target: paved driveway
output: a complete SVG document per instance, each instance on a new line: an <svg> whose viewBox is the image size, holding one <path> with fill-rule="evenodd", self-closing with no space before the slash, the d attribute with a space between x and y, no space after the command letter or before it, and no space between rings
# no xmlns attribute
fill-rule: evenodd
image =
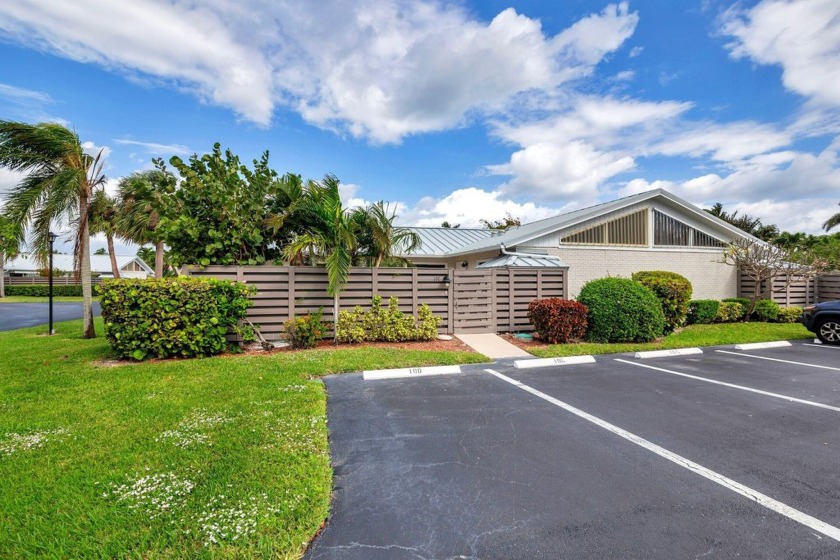
<svg viewBox="0 0 840 560"><path fill-rule="evenodd" d="M503 364L465 368L461 375L370 381L353 374L326 378L335 490L331 520L309 550L308 558L771 558L840 558L840 349L799 343L789 348L740 352L730 348L705 349L702 355L643 360L618 355L597 357L597 363L522 370Z"/></svg>
<svg viewBox="0 0 840 560"><path fill-rule="evenodd" d="M35 326L48 323L48 303L0 303L0 331L11 330ZM54 304L54 322L64 321L82 318L82 303L72 303L63 302ZM94 301L94 315L100 315L99 303Z"/></svg>

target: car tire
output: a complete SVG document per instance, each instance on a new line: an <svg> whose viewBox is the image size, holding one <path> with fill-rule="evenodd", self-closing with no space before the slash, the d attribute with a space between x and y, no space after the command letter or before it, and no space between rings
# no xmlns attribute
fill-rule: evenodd
<svg viewBox="0 0 840 560"><path fill-rule="evenodd" d="M822 343L827 344L840 345L840 318L828 318L818 322L815 329L817 336Z"/></svg>

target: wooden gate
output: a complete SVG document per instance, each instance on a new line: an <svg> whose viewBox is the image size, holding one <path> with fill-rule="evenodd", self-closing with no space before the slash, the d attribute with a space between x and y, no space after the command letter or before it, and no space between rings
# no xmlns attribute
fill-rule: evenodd
<svg viewBox="0 0 840 560"><path fill-rule="evenodd" d="M453 318L454 333L496 333L496 327L494 317L494 280L495 276L492 270L456 270L453 275L453 297L454 305Z"/></svg>

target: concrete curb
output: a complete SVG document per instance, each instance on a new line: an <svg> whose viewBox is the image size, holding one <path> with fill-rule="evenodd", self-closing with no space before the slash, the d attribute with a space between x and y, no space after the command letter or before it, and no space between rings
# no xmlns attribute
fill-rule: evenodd
<svg viewBox="0 0 840 560"><path fill-rule="evenodd" d="M410 368L404 368L377 370L363 371L363 379L367 381L371 380L394 379L399 378L420 377L461 373L461 367L457 366L438 366Z"/></svg>
<svg viewBox="0 0 840 560"><path fill-rule="evenodd" d="M785 347L789 347L793 345L788 341L777 341L775 342L752 343L735 345L734 348L737 350L750 350L772 348Z"/></svg>
<svg viewBox="0 0 840 560"><path fill-rule="evenodd" d="M675 349L649 351L636 352L633 358L640 359L677 356L699 354L703 353L702 349L695 347L691 348Z"/></svg>
<svg viewBox="0 0 840 560"><path fill-rule="evenodd" d="M560 357L554 358L519 360L514 361L514 367L517 369L527 369L563 365L570 365L594 363L596 362L595 358L589 354L584 356Z"/></svg>

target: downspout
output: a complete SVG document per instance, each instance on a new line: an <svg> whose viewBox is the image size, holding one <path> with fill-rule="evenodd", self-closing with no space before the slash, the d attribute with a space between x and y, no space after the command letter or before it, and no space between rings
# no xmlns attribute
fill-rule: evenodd
<svg viewBox="0 0 840 560"><path fill-rule="evenodd" d="M524 253L520 252L507 251L504 244L500 244L500 250L503 255L516 256L529 257L544 258L558 260L562 259L558 256L543 254Z"/></svg>

